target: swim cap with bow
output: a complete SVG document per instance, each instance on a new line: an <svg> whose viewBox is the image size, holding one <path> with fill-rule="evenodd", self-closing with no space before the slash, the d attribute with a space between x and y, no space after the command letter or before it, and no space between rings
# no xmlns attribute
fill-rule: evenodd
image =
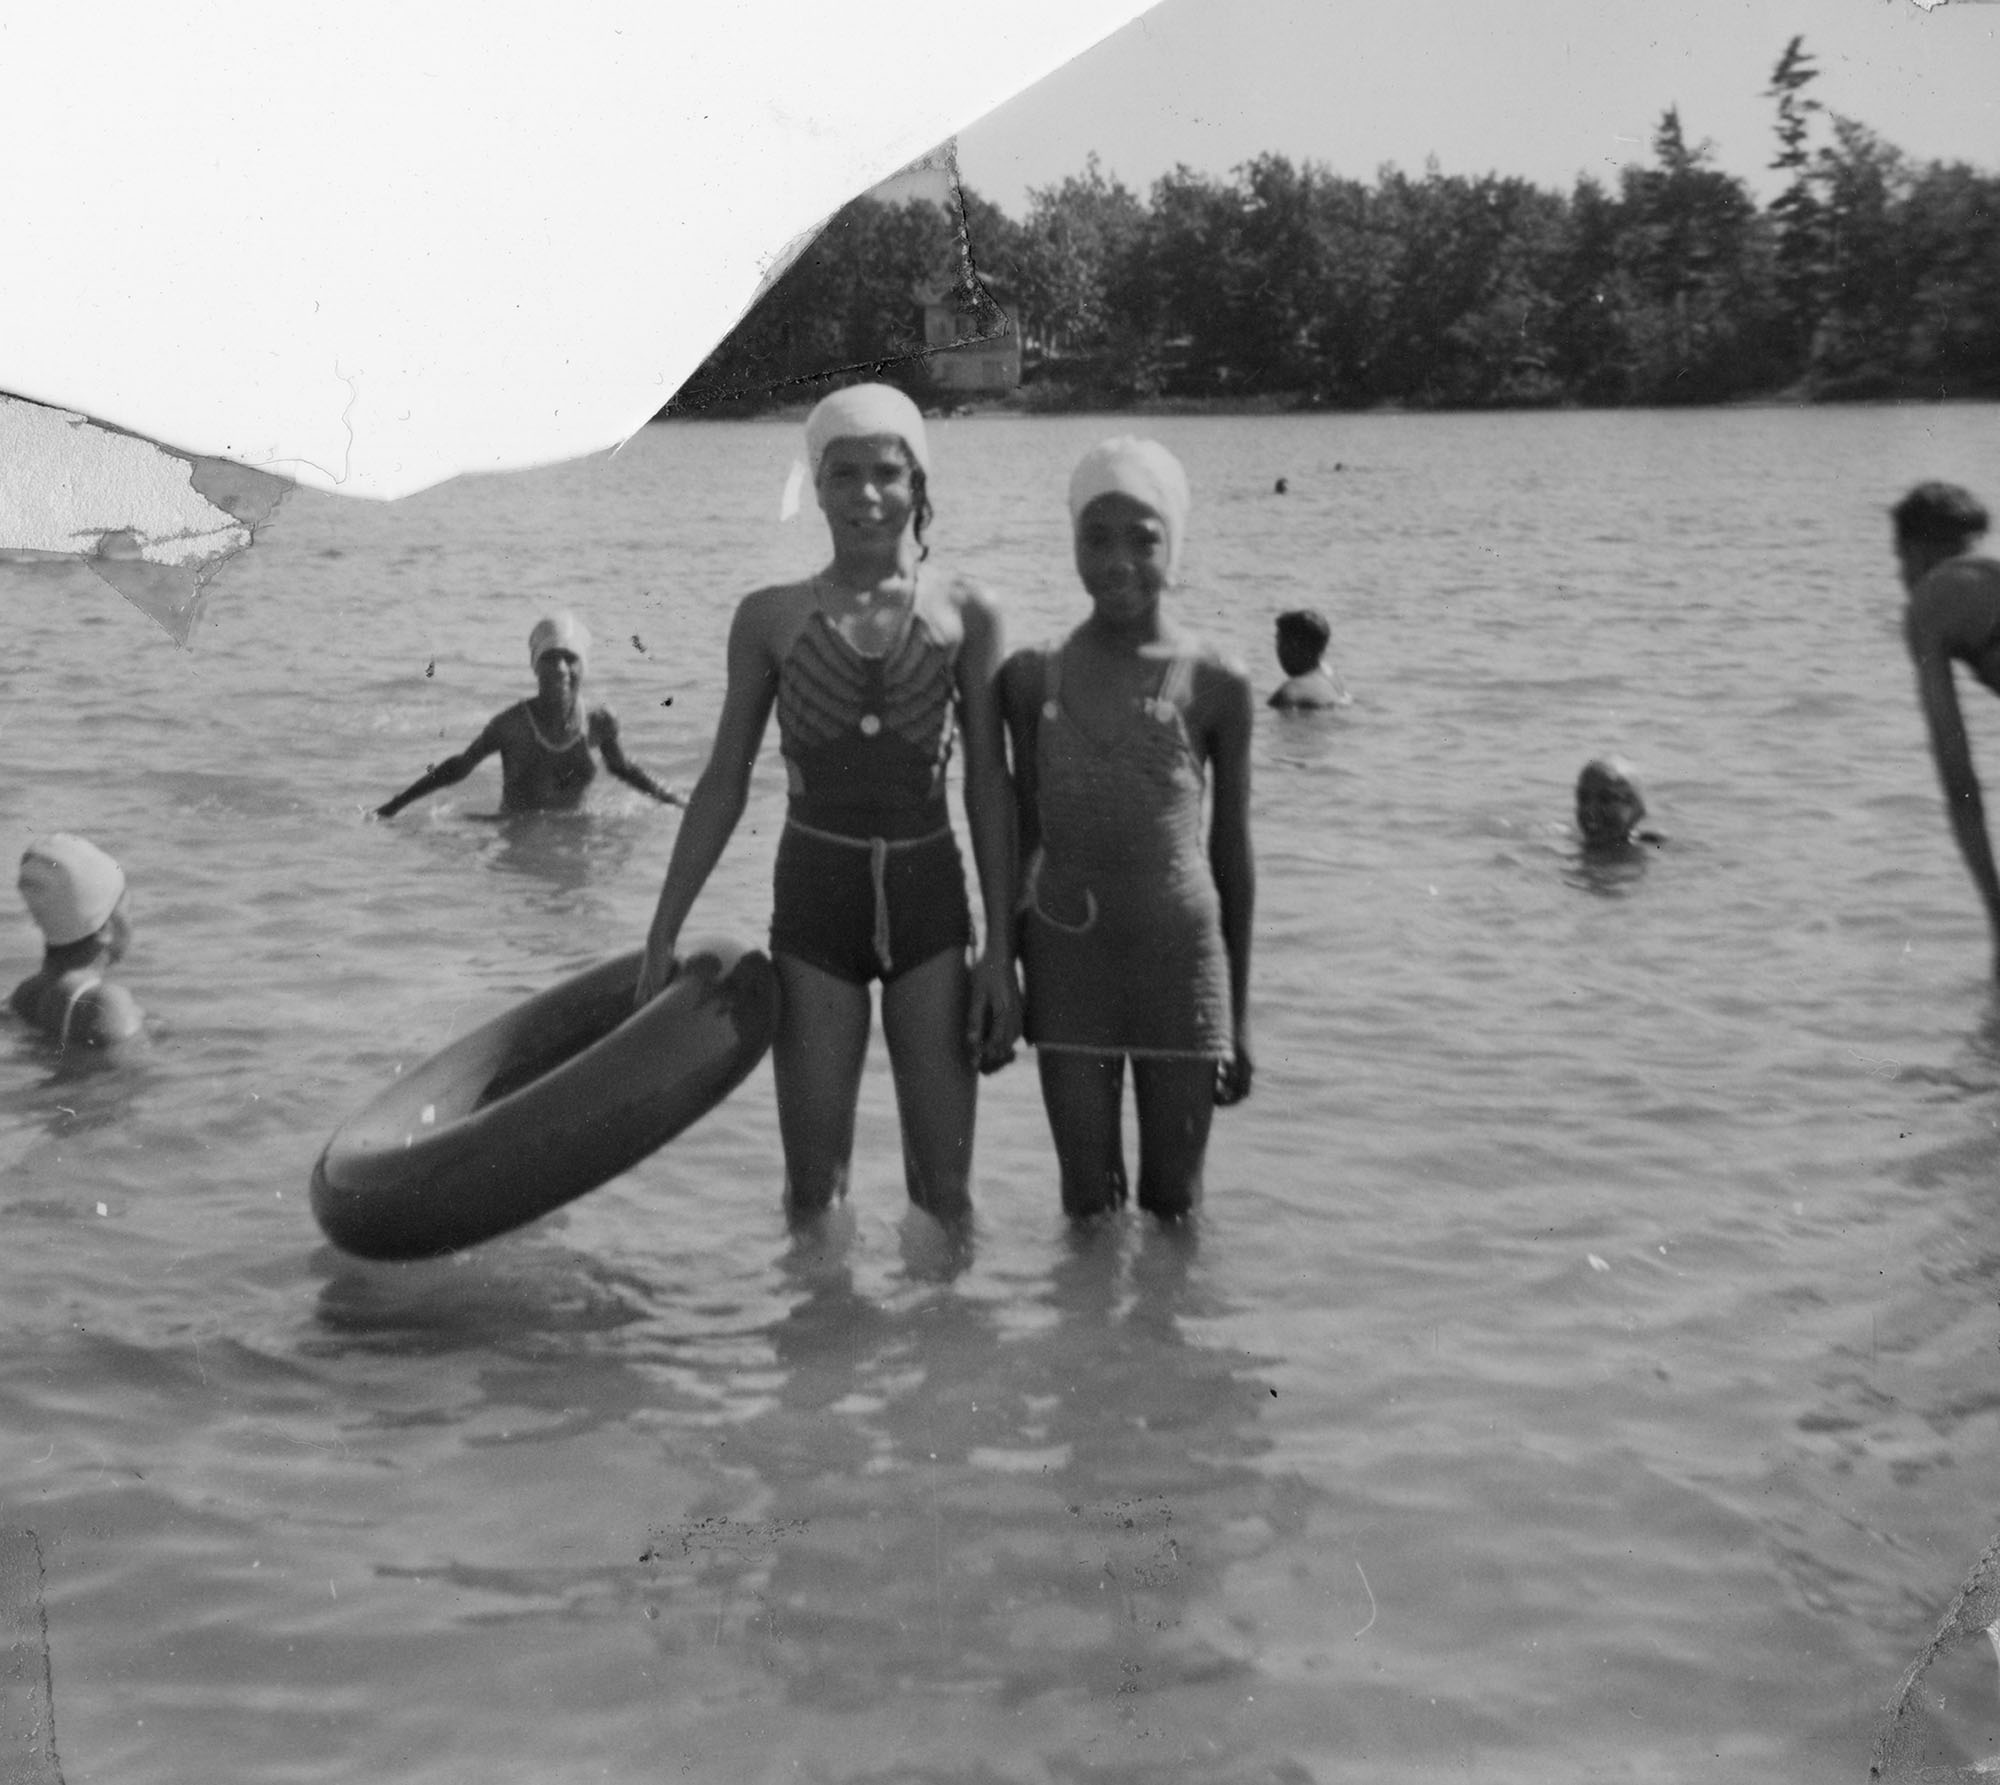
<svg viewBox="0 0 2000 1785"><path fill-rule="evenodd" d="M105 925L126 890L125 876L114 859L86 839L67 833L55 833L29 846L21 861L18 886L30 913L49 946L58 947L88 938Z"/></svg>
<svg viewBox="0 0 2000 1785"><path fill-rule="evenodd" d="M810 473L816 482L827 445L836 439L890 436L902 439L917 469L929 471L927 442L922 414L908 396L888 385L874 383L852 386L827 396L813 409L804 425Z"/></svg>
<svg viewBox="0 0 2000 1785"><path fill-rule="evenodd" d="M1188 480L1178 460L1159 443L1129 435L1107 439L1088 451L1076 466L1070 482L1069 503L1073 527L1090 503L1107 494L1123 494L1158 515L1167 532L1169 571L1177 562L1191 504Z"/></svg>

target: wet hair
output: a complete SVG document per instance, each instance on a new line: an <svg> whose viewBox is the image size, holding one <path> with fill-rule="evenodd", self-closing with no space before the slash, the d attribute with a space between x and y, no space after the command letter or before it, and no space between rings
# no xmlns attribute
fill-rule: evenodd
<svg viewBox="0 0 2000 1785"><path fill-rule="evenodd" d="M1281 667L1288 676L1306 675L1319 664L1331 636L1330 626L1324 615L1314 609L1298 609L1281 614L1276 621L1276 647Z"/></svg>
<svg viewBox="0 0 2000 1785"><path fill-rule="evenodd" d="M1990 518L1983 506L1962 486L1933 481L1914 486L1891 511L1898 543L1948 546L1958 549L1987 532Z"/></svg>
<svg viewBox="0 0 2000 1785"><path fill-rule="evenodd" d="M1620 757L1599 757L1587 762L1579 774L1577 785L1579 789L1592 784L1607 786L1639 796L1632 766Z"/></svg>
<svg viewBox="0 0 2000 1785"><path fill-rule="evenodd" d="M918 547L919 562L927 560L930 551L924 537L926 528L934 516L927 490L927 476L925 470L915 462L914 456L905 446L905 456L910 458L913 499L913 534Z"/></svg>

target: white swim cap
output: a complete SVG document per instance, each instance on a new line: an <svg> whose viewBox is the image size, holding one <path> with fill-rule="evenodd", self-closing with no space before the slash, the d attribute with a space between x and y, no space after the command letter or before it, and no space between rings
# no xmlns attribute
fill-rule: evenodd
<svg viewBox="0 0 2000 1785"><path fill-rule="evenodd" d="M551 650L562 650L574 655L582 662L587 662L591 638L589 631L573 613L566 610L541 619L532 630L529 642L531 668L538 665L541 657Z"/></svg>
<svg viewBox="0 0 2000 1785"><path fill-rule="evenodd" d="M1192 501L1186 473L1176 458L1157 442L1127 435L1108 439L1091 448L1075 466L1068 493L1073 528L1089 504L1102 496L1115 493L1129 497L1159 516L1167 531L1169 570L1177 562Z"/></svg>
<svg viewBox="0 0 2000 1785"><path fill-rule="evenodd" d="M917 469L929 470L927 442L922 414L908 396L887 384L869 383L849 387L825 397L811 412L805 425L808 466L815 482L826 447L836 439L890 436L902 439Z"/></svg>
<svg viewBox="0 0 2000 1785"><path fill-rule="evenodd" d="M57 832L29 846L21 861L18 886L30 913L49 946L58 947L95 935L108 921L126 889L126 878L115 860L84 838Z"/></svg>

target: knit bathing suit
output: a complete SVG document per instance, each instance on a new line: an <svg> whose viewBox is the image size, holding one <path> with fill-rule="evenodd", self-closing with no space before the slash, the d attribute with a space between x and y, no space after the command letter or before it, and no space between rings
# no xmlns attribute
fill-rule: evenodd
<svg viewBox="0 0 2000 1785"><path fill-rule="evenodd" d="M1134 700L1114 717L1107 736L1088 735L1073 721L1061 699L1062 651L1048 651L1036 746L1041 847L1029 868L1020 923L1028 1041L1040 1048L1154 1057L1227 1058L1233 1052L1228 964L1220 926L1220 905L1203 843L1204 765L1188 733L1184 711L1194 678L1192 657L1172 659L1154 698Z"/></svg>

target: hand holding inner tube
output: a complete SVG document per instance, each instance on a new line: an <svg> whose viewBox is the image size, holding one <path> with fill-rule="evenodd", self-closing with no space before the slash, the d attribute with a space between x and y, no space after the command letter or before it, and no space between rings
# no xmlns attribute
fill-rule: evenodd
<svg viewBox="0 0 2000 1785"><path fill-rule="evenodd" d="M649 941L641 963L634 999L635 1008L642 1008L670 984L678 968L678 962L671 949L657 952Z"/></svg>

